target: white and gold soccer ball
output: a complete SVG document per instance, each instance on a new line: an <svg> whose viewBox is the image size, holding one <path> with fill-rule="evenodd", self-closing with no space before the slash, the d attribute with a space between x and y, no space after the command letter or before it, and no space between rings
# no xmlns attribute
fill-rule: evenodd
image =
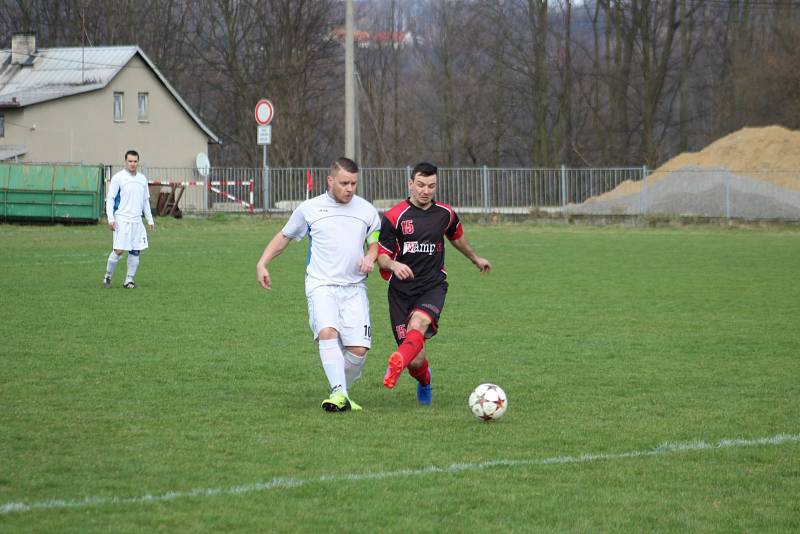
<svg viewBox="0 0 800 534"><path fill-rule="evenodd" d="M508 400L506 395L502 388L495 384L485 383L476 387L469 396L468 404L471 411L476 418L487 421L499 419L505 412L508 406Z"/></svg>

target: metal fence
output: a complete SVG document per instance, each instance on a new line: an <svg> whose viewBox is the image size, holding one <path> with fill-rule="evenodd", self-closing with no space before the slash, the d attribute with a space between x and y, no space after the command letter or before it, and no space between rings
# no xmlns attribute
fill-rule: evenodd
<svg viewBox="0 0 800 534"><path fill-rule="evenodd" d="M482 212L512 212L527 213L536 208L566 206L612 190L624 182L642 180L646 173L646 168L546 169L511 169L480 167L476 168L439 168L437 198L463 210ZM326 191L328 168L272 168L267 172L257 168L212 168L205 176L190 168L142 167L142 171L154 186L172 187L181 186L187 188L180 206L185 212L248 210L247 203L252 202L253 211L290 211L301 201ZM381 209L408 196L407 183L412 168L362 168L359 173L358 194L373 202ZM110 167L109 176L122 167ZM312 187L308 191L310 173Z"/></svg>
<svg viewBox="0 0 800 534"><path fill-rule="evenodd" d="M667 173L650 171L646 167L612 168L439 168L437 199L452 205L462 213L493 214L529 214L546 213L572 215L655 215L800 220L800 171L745 172L722 169L684 169ZM204 175L193 169L149 167L142 170L154 186L167 190L184 187L180 208L187 213L228 211L290 213L302 200L325 192L328 168L272 168L267 171L259 168L212 168ZM358 194L375 204L379 210L384 210L408 195L407 182L412 168L362 168L359 173ZM109 174L121 168L109 168Z"/></svg>
<svg viewBox="0 0 800 534"><path fill-rule="evenodd" d="M508 213L526 213L541 207L556 207L579 202L614 189L623 182L641 180L646 172L644 168L561 169L509 169L480 167L476 168L439 168L438 177L437 198L465 212ZM359 194L374 203L381 210L408 196L407 180L410 176L411 167L401 168L362 168L359 173ZM285 168L270 170L271 187L268 195L272 207L279 209L305 199L308 169ZM325 192L328 168L310 169L313 180L312 196Z"/></svg>

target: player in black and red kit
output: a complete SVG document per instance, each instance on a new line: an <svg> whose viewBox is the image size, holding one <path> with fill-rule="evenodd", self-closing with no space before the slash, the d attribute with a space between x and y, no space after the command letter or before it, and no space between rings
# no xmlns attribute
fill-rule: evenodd
<svg viewBox="0 0 800 534"><path fill-rule="evenodd" d="M437 182L437 167L429 163L420 163L414 167L408 184L410 196L385 213L381 226L378 261L382 276L389 281L388 297L390 318L398 349L389 358L383 385L393 389L404 369L408 368L409 374L418 381L417 397L420 404L430 404L432 397L430 368L424 350L425 340L436 334L448 287L447 276L444 263L445 251L445 237L484 274L491 270L490 262L476 254L465 237L459 218L451 206L434 200Z"/></svg>

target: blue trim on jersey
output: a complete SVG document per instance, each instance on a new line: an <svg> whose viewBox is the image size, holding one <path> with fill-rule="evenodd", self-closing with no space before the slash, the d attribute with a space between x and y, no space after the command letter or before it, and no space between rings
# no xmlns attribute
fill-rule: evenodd
<svg viewBox="0 0 800 534"><path fill-rule="evenodd" d="M113 213L116 213L119 207L121 200L121 190L119 190L114 200Z"/></svg>
<svg viewBox="0 0 800 534"><path fill-rule="evenodd" d="M306 266L307 268L310 263L311 259L312 241L312 237L310 232L311 228L310 225L307 225L307 229L308 241L309 242L306 262Z"/></svg>

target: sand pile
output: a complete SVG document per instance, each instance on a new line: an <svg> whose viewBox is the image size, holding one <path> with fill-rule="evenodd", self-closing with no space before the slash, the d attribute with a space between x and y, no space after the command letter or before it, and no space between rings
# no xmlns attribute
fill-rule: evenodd
<svg viewBox="0 0 800 534"><path fill-rule="evenodd" d="M615 214L662 213L685 215L746 217L751 218L800 218L800 133L777 126L760 128L745 128L720 139L699 152L680 154L652 172L645 182L623 182L615 189L578 205L567 208L567 212Z"/></svg>

